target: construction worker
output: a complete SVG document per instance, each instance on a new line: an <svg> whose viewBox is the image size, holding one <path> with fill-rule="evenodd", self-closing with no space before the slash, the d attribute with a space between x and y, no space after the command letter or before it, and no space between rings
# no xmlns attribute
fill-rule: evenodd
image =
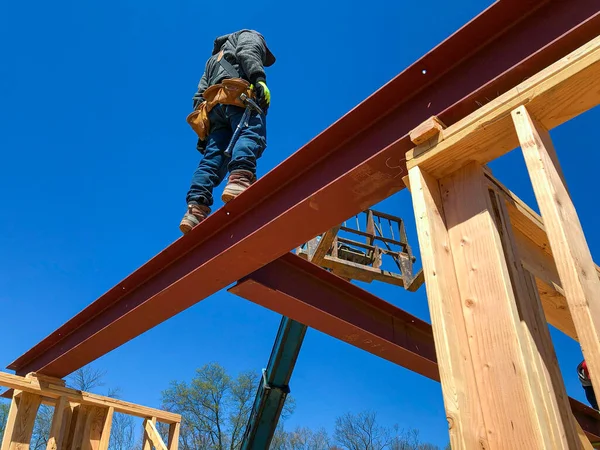
<svg viewBox="0 0 600 450"><path fill-rule="evenodd" d="M587 366L587 365L584 359L577 367L577 372L581 383L586 395L587 400L594 409L599 410L598 406Z"/></svg>
<svg viewBox="0 0 600 450"><path fill-rule="evenodd" d="M186 197L188 208L180 224L180 230L185 234L207 217L210 213L213 202L213 189L219 185L229 172L229 178L222 195L222 200L227 203L249 187L256 179L256 165L266 146L266 113L270 103L270 92L266 82L265 68L275 63L275 58L267 46L264 37L256 31L244 29L215 39L212 54L208 60L193 99L194 111L188 116L187 121L198 136L197 150L203 155L193 175L190 188ZM248 121L240 124L246 106L242 94L255 101L264 113L252 113ZM225 152L238 125L243 128L228 157Z"/></svg>

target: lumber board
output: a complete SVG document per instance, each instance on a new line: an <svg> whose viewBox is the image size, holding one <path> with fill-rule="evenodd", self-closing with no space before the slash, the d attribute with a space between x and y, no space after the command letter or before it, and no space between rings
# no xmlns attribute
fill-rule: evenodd
<svg viewBox="0 0 600 450"><path fill-rule="evenodd" d="M49 434L49 438L47 443L46 450L62 450L65 436L66 423L69 418L65 411L70 408L70 406L67 397L61 396L55 404L54 411Z"/></svg>
<svg viewBox="0 0 600 450"><path fill-rule="evenodd" d="M70 402L88 406L96 406L105 408L114 407L115 412L122 413L142 418L155 417L161 422L168 424L181 422L181 415L128 402L52 384L50 384L46 387L40 386L36 379L31 379L3 372L0 372L0 386L4 386L11 389L15 389L35 394L54 399L58 399L63 396L67 397Z"/></svg>
<svg viewBox="0 0 600 450"><path fill-rule="evenodd" d="M522 264L526 270L535 275L543 306L549 323L573 339L579 341L556 266L542 217L487 171L486 177L494 188L498 190L504 197L518 246ZM595 265L596 272L600 278L600 267Z"/></svg>
<svg viewBox="0 0 600 450"><path fill-rule="evenodd" d="M180 428L181 424L180 423L170 424L169 429L168 445L168 450L178 450L179 446L179 442Z"/></svg>
<svg viewBox="0 0 600 450"><path fill-rule="evenodd" d="M526 362L530 354L525 351L527 342L522 335L520 321L517 312L524 299L513 290L513 284L494 216L482 168L476 164L469 164L439 182L443 197L443 207L448 231L450 250L453 257L459 289L461 310L469 338L467 344L470 351L468 362L473 365L476 376L476 385L466 387L469 393L476 389L480 392L480 401L490 442L490 448L506 448L541 449L550 448L547 441L549 437L548 424L542 421L530 382L530 369Z"/></svg>
<svg viewBox="0 0 600 450"><path fill-rule="evenodd" d="M103 426L101 434L101 438L98 446L98 450L108 450L109 446L112 427L113 420L115 411L113 406L108 408L105 420Z"/></svg>
<svg viewBox="0 0 600 450"><path fill-rule="evenodd" d="M513 111L511 115L520 143L537 202L539 206L565 294L575 325L584 357L587 362L595 392L600 392L600 282L593 259L574 205L567 188L553 144L547 129L532 114L528 107L521 106Z"/></svg>
<svg viewBox="0 0 600 450"><path fill-rule="evenodd" d="M2 442L1 450L29 450L33 430L38 409L41 404L41 396L24 391L16 393L11 402L10 408Z"/></svg>
<svg viewBox="0 0 600 450"><path fill-rule="evenodd" d="M440 190L438 182L417 166L409 171L412 198L426 288L444 403L449 426L450 441L453 449L489 448L487 430L480 404L480 392L476 389L475 372L474 368L469 362L469 336L463 320L459 288L455 274L454 262L450 251L448 231L445 223Z"/></svg>
<svg viewBox="0 0 600 450"><path fill-rule="evenodd" d="M338 232L341 226L339 225L325 232L314 251L310 256L310 260L315 264L320 265L331 247Z"/></svg>
<svg viewBox="0 0 600 450"><path fill-rule="evenodd" d="M149 443L151 443L155 450L168 450L156 428L155 423L155 417L151 420L146 420L144 423L144 427Z"/></svg>
<svg viewBox="0 0 600 450"><path fill-rule="evenodd" d="M441 131L434 145L425 142L406 153L408 169L418 165L437 179L452 173L464 165L474 161L482 165L518 147L519 143L511 118L511 111L522 105L526 105L531 114L548 130L553 128L587 111L600 103L600 35L594 39L456 123Z"/></svg>
<svg viewBox="0 0 600 450"><path fill-rule="evenodd" d="M533 413L538 421L545 447L549 449L582 449L582 441L578 435L574 419L572 415L566 390L548 327L542 304L533 275L525 271L519 259L519 253L507 210L502 193L492 188L489 193L490 206L503 250L509 276L508 281L512 282L516 308L513 312L517 326L517 336L520 342L524 365L533 406Z"/></svg>
<svg viewBox="0 0 600 450"><path fill-rule="evenodd" d="M446 127L440 119L436 116L432 116L412 130L409 135L412 142L417 145L424 143L428 141L436 136Z"/></svg>

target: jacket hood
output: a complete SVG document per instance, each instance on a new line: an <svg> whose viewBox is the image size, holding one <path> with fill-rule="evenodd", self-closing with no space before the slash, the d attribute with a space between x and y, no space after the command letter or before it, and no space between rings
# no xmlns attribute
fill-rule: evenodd
<svg viewBox="0 0 600 450"><path fill-rule="evenodd" d="M226 42L232 35L246 31L249 31L257 34L263 42L265 46L266 50L266 58L265 67L268 67L274 64L276 60L275 56L272 53L266 43L266 41L262 35L256 31L247 29L243 29L234 33L230 33L222 36L217 37L214 41L212 56L218 53Z"/></svg>

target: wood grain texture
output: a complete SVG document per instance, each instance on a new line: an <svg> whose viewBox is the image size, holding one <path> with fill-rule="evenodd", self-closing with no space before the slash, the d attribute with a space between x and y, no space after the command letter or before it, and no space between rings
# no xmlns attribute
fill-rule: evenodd
<svg viewBox="0 0 600 450"><path fill-rule="evenodd" d="M495 434L489 436L489 442L481 406L481 393L477 386L476 379L468 342L471 338L464 321L460 295L455 273L454 261L451 253L448 233L444 217L440 189L437 181L416 166L409 171L412 198L422 261L428 301L435 343L445 408L449 425L450 438L453 450L487 449L492 448L491 444L498 443L499 436Z"/></svg>
<svg viewBox="0 0 600 450"><path fill-rule="evenodd" d="M591 41L453 125L442 131L433 145L423 144L407 153L407 168L419 166L437 178L450 174L470 162L477 162L482 165L518 147L519 143L511 122L511 111L521 105L526 105L530 111L547 129L551 129L594 107L600 103L600 36Z"/></svg>
<svg viewBox="0 0 600 450"><path fill-rule="evenodd" d="M533 118L528 108L520 107L512 111L512 118L517 132L536 198L539 206L565 294L585 359L586 359L595 391L600 393L600 281L575 208L568 192L555 150L548 132L543 125Z"/></svg>

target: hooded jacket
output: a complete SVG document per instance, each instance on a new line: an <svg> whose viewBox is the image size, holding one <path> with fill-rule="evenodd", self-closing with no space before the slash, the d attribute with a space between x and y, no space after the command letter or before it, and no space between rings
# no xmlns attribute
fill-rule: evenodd
<svg viewBox="0 0 600 450"><path fill-rule="evenodd" d="M266 80L265 68L274 64L276 59L269 49L263 36L254 30L244 29L236 32L215 38L211 57L207 60L204 72L198 85L198 89L194 97L194 107L198 101L203 101L202 96L205 90L212 85L220 83L224 78L231 78L231 76L220 63L217 59L220 52L223 51L223 56L234 68L238 72L239 76L253 84Z"/></svg>

